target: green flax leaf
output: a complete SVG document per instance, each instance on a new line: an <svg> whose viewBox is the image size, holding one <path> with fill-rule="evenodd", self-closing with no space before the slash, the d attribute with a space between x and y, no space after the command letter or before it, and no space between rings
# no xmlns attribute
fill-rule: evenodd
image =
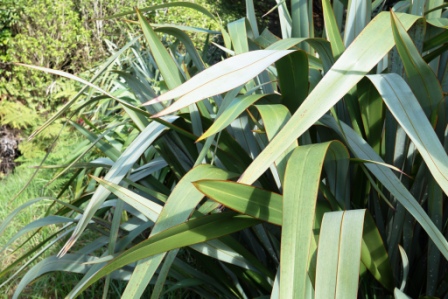
<svg viewBox="0 0 448 299"><path fill-rule="evenodd" d="M353 299L357 298L360 262L362 234L365 210L344 211L325 213L323 220L319 240L317 260L317 268L315 288L315 299L337 298L344 299Z"/></svg>
<svg viewBox="0 0 448 299"><path fill-rule="evenodd" d="M282 50L278 51L272 50L259 50L238 55L225 60L209 68L198 74L177 88L173 89L150 101L143 105L147 105L168 100L179 97L181 97L170 106L161 112L152 117L159 117L171 113L203 99L209 97L228 91L241 85L258 75L270 65L282 57L292 52L289 50Z"/></svg>
<svg viewBox="0 0 448 299"><path fill-rule="evenodd" d="M267 170L270 166L285 150L292 143L316 122L348 92L358 82L376 65L393 46L394 42L389 23L390 19L390 13L380 13L365 29L343 54L314 89L285 126L246 170L242 175L239 181L243 183L250 184L254 182L259 176ZM400 18L406 29L410 27L419 17L405 14L399 14Z"/></svg>
<svg viewBox="0 0 448 299"><path fill-rule="evenodd" d="M200 217L172 227L152 236L146 240L132 247L116 257L109 262L93 275L90 279L78 292L82 291L99 279L110 273L127 265L146 258L170 251L174 249L200 243L221 237L254 225L258 224L259 220L246 216L238 215L232 212L221 213Z"/></svg>
<svg viewBox="0 0 448 299"><path fill-rule="evenodd" d="M311 251L311 242L314 237L313 228L317 197L323 164L330 147L334 147L333 153L338 155L337 159L349 159L348 152L340 142L328 142L326 143L302 146L296 148L289 159L286 169L284 183L283 208L282 242L280 266L280 294L281 298L304 298L308 276L308 267ZM328 244L323 246L330 246L332 249L336 248Z"/></svg>

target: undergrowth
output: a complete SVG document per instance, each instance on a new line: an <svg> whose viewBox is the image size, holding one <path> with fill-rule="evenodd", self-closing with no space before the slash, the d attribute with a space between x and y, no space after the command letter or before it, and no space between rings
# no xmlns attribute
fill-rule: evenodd
<svg viewBox="0 0 448 299"><path fill-rule="evenodd" d="M0 217L2 221L15 209L33 198L46 197L55 197L60 189L68 181L67 177L63 175L51 182L54 176L61 169L41 168L36 172L37 168L45 157L46 153L40 149L35 148L34 154L19 158L21 162L14 172L0 180ZM55 276L44 276L29 287L23 295L27 298L59 298L74 286L71 282L79 279L78 275L61 273ZM47 151L51 151L51 153L41 166L62 164L76 148L80 142L80 136L71 130L65 128L61 133L59 138L53 144L54 138L48 145ZM17 233L17 228L22 228L34 221L45 216L53 201L45 201L30 206L19 213L8 226L0 238L0 248L6 246L8 241ZM56 226L42 228L36 236L29 233L16 240L6 251L8 258L0 266L2 270L9 266L12 262L48 237L57 230ZM15 283L10 285L0 298L10 298L14 290ZM70 189L62 198L65 202L70 200ZM31 242L26 242L24 246L17 247L29 237ZM55 249L47 252L45 256L57 253ZM1 277L0 284L4 282L9 277ZM24 143L23 145L32 147L34 143ZM25 151L33 154L32 149ZM14 252L11 248L16 248ZM37 263L40 259L33 262Z"/></svg>

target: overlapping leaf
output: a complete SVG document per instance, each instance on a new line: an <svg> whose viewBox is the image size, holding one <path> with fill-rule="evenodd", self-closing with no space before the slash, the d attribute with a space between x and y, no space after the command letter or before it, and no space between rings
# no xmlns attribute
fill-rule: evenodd
<svg viewBox="0 0 448 299"><path fill-rule="evenodd" d="M389 13L380 13L375 19L370 22L363 32L350 46L332 67L318 85L316 86L283 129L246 170L240 178L240 182L245 183L251 183L255 181L291 143L301 135L319 119L377 64L392 47L394 43L390 28L387 22L391 20ZM419 17L403 14L399 16L405 28L409 28Z"/></svg>
<svg viewBox="0 0 448 299"><path fill-rule="evenodd" d="M317 258L317 269L315 291L315 299L334 298L344 298L353 299L357 298L358 288L358 279L360 266L361 242L365 210L355 210L351 211L326 213L323 218Z"/></svg>
<svg viewBox="0 0 448 299"><path fill-rule="evenodd" d="M159 117L171 113L205 98L220 94L239 86L256 76L277 60L291 52L290 50L283 50L279 51L269 50L260 50L241 54L225 60L205 70L192 78L179 87L167 92L143 105L147 105L168 100L179 97L179 99L167 108L152 117Z"/></svg>

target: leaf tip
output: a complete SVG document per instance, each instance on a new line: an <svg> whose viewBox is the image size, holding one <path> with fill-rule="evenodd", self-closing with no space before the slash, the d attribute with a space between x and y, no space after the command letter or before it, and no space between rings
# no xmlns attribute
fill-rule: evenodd
<svg viewBox="0 0 448 299"><path fill-rule="evenodd" d="M142 106L152 105L158 102L158 98L160 97L156 97L142 104Z"/></svg>
<svg viewBox="0 0 448 299"><path fill-rule="evenodd" d="M74 244L76 240L77 239L75 235L72 235L70 238L57 255L58 258L62 258L63 256L67 254L67 253Z"/></svg>
<svg viewBox="0 0 448 299"><path fill-rule="evenodd" d="M197 143L205 139L204 135L201 136L194 142Z"/></svg>

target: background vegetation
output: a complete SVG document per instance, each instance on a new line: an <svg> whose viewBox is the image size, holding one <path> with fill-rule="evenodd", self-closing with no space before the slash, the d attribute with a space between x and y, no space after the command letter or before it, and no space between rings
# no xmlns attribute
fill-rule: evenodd
<svg viewBox="0 0 448 299"><path fill-rule="evenodd" d="M36 279L51 272L65 271L76 275L66 297L91 296L137 298L143 296L159 297L244 298L444 298L448 296L446 262L448 257L446 200L448 189L446 91L448 86L446 41L447 11L441 2L433 1L422 6L405 0L396 4L391 12L381 12L387 3L379 1L322 1L324 26L320 29L310 2L280 2L276 8L280 24L279 37L259 27L254 2L246 0L246 17L220 27L200 30L211 38L193 39L184 32L197 32L197 28L149 24L154 11L169 11L176 5L195 12L219 24L214 14L194 4L169 4L116 15L110 19L134 18L139 27L129 27L123 45L111 47L111 56L95 68L95 72L74 78L71 73L28 64L27 68L76 80L81 85L60 110L32 135L37 136L64 115L72 116L66 123L82 137L75 150L59 165L47 166L58 170L51 182L60 182L46 198L36 198L9 215L0 226L0 233L25 209L45 207L45 214L12 236L4 248L25 248L20 252L6 255L15 262L2 270L3 287L12 286L16 298ZM227 59L211 66L210 39L219 34L223 42L218 55ZM45 257L35 265L30 262ZM16 267L27 260L23 268Z"/></svg>
<svg viewBox="0 0 448 299"><path fill-rule="evenodd" d="M0 123L24 131L24 137L40 126L49 115L60 108L76 91L80 87L73 81L6 63L19 62L60 70L87 78L94 72L98 64L114 51L122 46L128 38L128 32L134 31L132 23L118 22L114 19L106 21L105 17L146 5L144 1L77 1L67 0L55 2L51 0L30 1L26 0L12 1L6 0L1 2L0 23L0 77ZM159 24L173 23L201 28L213 27L217 29L217 23L203 18L193 10L186 17L179 8L172 7L169 12L167 8L155 11L149 16L151 21ZM22 153L28 158L36 158L37 153L43 154L48 143L58 134L60 127L54 125L30 145L22 144ZM228 19L233 16L224 10L224 18ZM152 4L164 3L160 0ZM193 38L194 42L199 42L198 38Z"/></svg>

